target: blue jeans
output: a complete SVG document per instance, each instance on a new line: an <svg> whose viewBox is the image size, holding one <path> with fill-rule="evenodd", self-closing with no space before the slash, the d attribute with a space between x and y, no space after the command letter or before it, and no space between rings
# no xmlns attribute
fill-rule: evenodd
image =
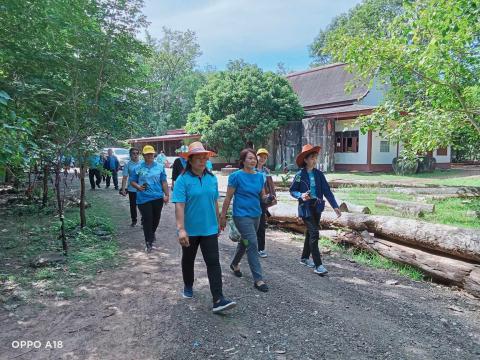
<svg viewBox="0 0 480 360"><path fill-rule="evenodd" d="M242 241L238 243L234 257L231 264L237 266L245 253L246 251L249 265L254 281L257 282L263 279L261 266L258 253L257 230L258 230L260 217L234 217L233 218L235 224L243 239L248 240L248 245L246 248Z"/></svg>

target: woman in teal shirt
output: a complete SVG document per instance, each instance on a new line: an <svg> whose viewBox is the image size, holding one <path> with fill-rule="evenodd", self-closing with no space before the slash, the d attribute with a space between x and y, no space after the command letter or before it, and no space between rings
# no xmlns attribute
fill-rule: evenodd
<svg viewBox="0 0 480 360"><path fill-rule="evenodd" d="M240 154L240 169L229 176L228 182L227 193L223 204L220 222L222 230L226 227L226 216L232 197L234 197L233 208L233 219L236 226L242 237L247 243L247 246L242 241L238 243L236 251L230 267L234 273L238 278L242 276L239 266L240 261L246 251L250 268L254 281L254 287L263 292L268 292L268 287L263 280L262 268L259 259L257 237L257 233L262 212L260 200L265 197L264 184L265 181L264 176L256 171L257 159L256 153L251 149L244 149Z"/></svg>
<svg viewBox="0 0 480 360"><path fill-rule="evenodd" d="M136 201L142 216L143 222L143 228L146 245L145 252L150 253L152 249L152 245L155 240L155 233L160 221L161 212L164 203L168 203L169 199L169 192L166 175L164 167L154 161L155 150L152 146L146 145L143 149L144 162L140 164L135 169L131 177L131 186L137 190Z"/></svg>
<svg viewBox="0 0 480 360"><path fill-rule="evenodd" d="M179 242L182 246L182 271L184 283L183 298L193 298L194 268L194 263L199 246L207 267L207 271L213 302L212 312L216 313L235 307L236 303L223 297L221 269L219 260L218 237L219 230L218 221L219 212L218 205L218 185L217 178L206 167L206 163L209 157L216 154L206 150L200 142L195 142L189 145L188 152L181 154L188 161L185 170L176 180L172 201L175 205L176 221Z"/></svg>

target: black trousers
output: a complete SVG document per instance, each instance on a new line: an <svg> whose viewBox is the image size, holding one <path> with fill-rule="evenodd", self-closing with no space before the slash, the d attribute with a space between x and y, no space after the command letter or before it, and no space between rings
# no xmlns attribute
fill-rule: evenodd
<svg viewBox="0 0 480 360"><path fill-rule="evenodd" d="M101 182L101 177L100 172L98 169L94 168L90 168L88 172L89 177L89 181L92 189L95 189L95 185L99 186ZM96 178L96 182L95 180Z"/></svg>
<svg viewBox="0 0 480 360"><path fill-rule="evenodd" d="M262 213L259 222L259 227L257 231L258 251L264 251L265 249L265 243L266 223L266 213L262 206Z"/></svg>
<svg viewBox="0 0 480 360"><path fill-rule="evenodd" d="M219 259L218 234L207 236L189 236L190 246L186 247L182 247L182 271L184 283L187 286L193 286L194 280L194 264L199 245L207 268L207 272L210 288L214 303L215 302L223 297L222 288L222 280L221 269Z"/></svg>
<svg viewBox="0 0 480 360"><path fill-rule="evenodd" d="M110 176L107 175L106 180L106 187L109 187L110 185L110 179L113 178L113 182L115 189L118 189L118 175L117 171L111 171L112 175Z"/></svg>
<svg viewBox="0 0 480 360"><path fill-rule="evenodd" d="M137 193L136 192L128 191L129 200L130 208L130 213L132 222L136 222L137 220L137 212L136 197Z"/></svg>
<svg viewBox="0 0 480 360"><path fill-rule="evenodd" d="M309 258L311 254L316 267L322 265L322 262L318 244L319 240L320 220L321 214L316 211L315 207L310 207L311 215L309 218L302 218L307 228L302 255L302 258L307 259Z"/></svg>
<svg viewBox="0 0 480 360"><path fill-rule="evenodd" d="M163 206L163 198L153 200L143 204L138 205L143 221L143 229L144 233L145 241L147 245L151 245L155 240L155 233L160 221L161 213Z"/></svg>

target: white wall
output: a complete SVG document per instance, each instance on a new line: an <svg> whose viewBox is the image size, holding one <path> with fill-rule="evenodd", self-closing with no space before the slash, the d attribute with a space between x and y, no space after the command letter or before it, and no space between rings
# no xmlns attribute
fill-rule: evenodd
<svg viewBox="0 0 480 360"><path fill-rule="evenodd" d="M437 163L450 163L451 161L451 148L450 145L447 149L447 155L445 156L441 156L437 155L437 151L436 149L433 153L433 156L435 159Z"/></svg>
<svg viewBox="0 0 480 360"><path fill-rule="evenodd" d="M335 152L335 164L367 164L367 148L368 134L364 135L359 131L359 136L358 153L339 153ZM344 131L350 131L359 130L359 127L357 126L352 126L354 121L350 120L335 120L335 132L346 130Z"/></svg>
<svg viewBox="0 0 480 360"><path fill-rule="evenodd" d="M371 160L372 164L392 164L392 160L397 156L397 144L391 142L390 145L389 152L380 152L380 142L387 140L383 138L377 133L372 133L372 155Z"/></svg>

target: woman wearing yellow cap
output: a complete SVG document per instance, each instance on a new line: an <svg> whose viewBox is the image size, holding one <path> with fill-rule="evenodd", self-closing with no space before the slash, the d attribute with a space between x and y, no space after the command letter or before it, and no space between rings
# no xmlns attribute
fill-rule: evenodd
<svg viewBox="0 0 480 360"><path fill-rule="evenodd" d="M136 202L142 215L143 223L143 228L146 245L145 252L150 253L152 249L152 245L155 240L155 233L159 224L162 208L164 203L168 203L169 199L169 193L165 168L154 160L155 150L151 145L145 145L142 152L145 161L137 167L131 177L131 186L137 190Z"/></svg>
<svg viewBox="0 0 480 360"><path fill-rule="evenodd" d="M265 241L266 223L266 219L268 212L267 204L262 201L262 212L259 223L259 227L257 232L258 250L259 256L262 258L266 258L267 254L265 250ZM271 176L270 171L265 165L267 161L269 154L268 150L264 148L260 148L257 152L257 157L258 161L257 166L257 172L261 173L264 177L265 185L264 184L265 193L272 196L271 199L271 204L277 201L273 198L273 194L270 194L267 184L267 177Z"/></svg>

